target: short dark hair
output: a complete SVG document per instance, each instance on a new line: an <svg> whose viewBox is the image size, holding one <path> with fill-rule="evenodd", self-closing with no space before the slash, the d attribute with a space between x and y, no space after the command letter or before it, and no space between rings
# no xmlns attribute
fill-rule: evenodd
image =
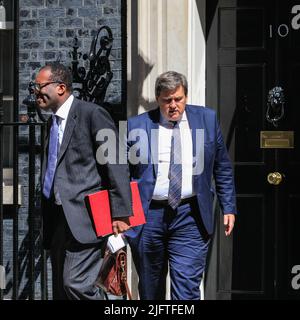
<svg viewBox="0 0 300 320"><path fill-rule="evenodd" d="M184 75L174 71L169 71L162 74L156 79L155 88L155 97L159 97L161 92L167 90L174 90L178 88L179 86L183 86L185 95L187 96L188 92L188 84L185 76Z"/></svg>
<svg viewBox="0 0 300 320"><path fill-rule="evenodd" d="M50 70L52 74L49 80L54 81L63 82L66 86L68 91L72 92L73 88L72 87L73 80L72 76L71 71L69 68L58 62L50 62L40 69L40 71L44 69L50 69Z"/></svg>

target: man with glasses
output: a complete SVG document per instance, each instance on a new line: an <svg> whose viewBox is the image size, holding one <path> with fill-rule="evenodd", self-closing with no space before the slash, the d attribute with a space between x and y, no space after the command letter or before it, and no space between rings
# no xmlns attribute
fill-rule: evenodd
<svg viewBox="0 0 300 320"><path fill-rule="evenodd" d="M111 116L100 106L76 99L72 93L72 77L69 69L58 63L51 63L40 69L36 77L34 85L37 104L43 110L52 111L52 115L49 119L42 170L43 243L45 248L50 250L53 276L53 299L88 300L100 300L105 298L105 293L94 285L100 269L102 253L105 242L102 238L97 238L95 231L84 201L85 196L98 190L102 187L109 190L113 226L115 234L128 230L129 226L128 218L132 213L128 166L114 163L99 164L96 159L96 153L103 152L101 148L101 141L97 141L96 137L99 130L104 129L110 129L117 136L117 132Z"/></svg>
<svg viewBox="0 0 300 320"><path fill-rule="evenodd" d="M128 120L128 142L130 173L132 179L138 181L147 223L143 226L134 228L126 233L139 277L139 291L141 299L165 300L166 294L166 277L169 268L171 283L171 300L200 300L200 283L205 267L209 243L213 232L213 198L212 177L215 178L217 195L224 215L225 235L229 236L233 229L236 214L234 180L230 162L215 113L212 109L199 106L187 105L188 86L185 76L176 72L170 71L159 76L156 81L155 92L158 108L132 118ZM134 146L137 140L144 150L140 152L139 162L137 158L138 150ZM146 133L138 136L137 132Z"/></svg>

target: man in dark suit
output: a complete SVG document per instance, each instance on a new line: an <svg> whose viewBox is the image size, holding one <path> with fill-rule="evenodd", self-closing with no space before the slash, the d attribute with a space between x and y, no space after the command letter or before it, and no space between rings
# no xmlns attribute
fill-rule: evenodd
<svg viewBox="0 0 300 320"><path fill-rule="evenodd" d="M200 300L200 284L205 266L208 248L213 229L213 199L212 176L215 180L216 191L224 216L225 233L228 237L233 229L236 211L233 172L215 113L212 109L199 106L186 105L188 90L186 78L177 72L166 72L157 78L155 88L156 98L159 108L137 116L128 120L128 149L131 179L138 181L140 193L147 222L144 226L134 228L126 233L133 253L133 257L139 277L139 293L141 299L165 299L166 289L166 276L169 267L171 283L171 300Z"/></svg>
<svg viewBox="0 0 300 320"><path fill-rule="evenodd" d="M49 119L42 170L43 243L45 248L50 250L53 276L53 299L78 299L99 300L104 298L104 292L94 285L101 266L101 260L105 239L97 237L90 217L85 204L85 196L103 188L109 189L113 226L115 234L126 231L129 227L128 216L132 215L131 204L131 195L129 183L129 173L127 165L108 162L100 165L97 156L103 159L105 150L102 150L101 143L97 138L98 131L103 129L108 130L118 138L117 132L113 121L107 112L100 106L76 99L72 94L72 77L69 70L59 63L53 63L41 68L36 77L35 90L38 106L42 109L52 111L54 115Z"/></svg>

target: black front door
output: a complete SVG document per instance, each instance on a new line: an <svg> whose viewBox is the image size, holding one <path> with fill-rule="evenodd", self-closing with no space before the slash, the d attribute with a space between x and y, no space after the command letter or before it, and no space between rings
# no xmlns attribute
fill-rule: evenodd
<svg viewBox="0 0 300 320"><path fill-rule="evenodd" d="M217 229L212 252L210 257L207 284L208 298L241 299L300 299L300 282L297 275L300 269L300 210L298 206L300 198L300 124L300 117L300 0L271 1L267 0L221 0L219 1L207 1L207 105L216 106L223 131L234 167L237 192L238 217L233 236L227 240L223 234L222 221L218 218ZM283 89L278 105L268 92L275 87ZM261 135L268 139L261 142ZM294 136L294 146L290 138Z"/></svg>

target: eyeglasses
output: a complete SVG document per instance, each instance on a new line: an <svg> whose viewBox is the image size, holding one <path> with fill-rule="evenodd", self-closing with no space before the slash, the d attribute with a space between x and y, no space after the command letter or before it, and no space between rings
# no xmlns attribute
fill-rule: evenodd
<svg viewBox="0 0 300 320"><path fill-rule="evenodd" d="M62 84L65 82L59 81L49 81L51 82L41 83L32 83L32 86L35 91L38 92L43 88L49 85L50 84L55 84L53 83Z"/></svg>

